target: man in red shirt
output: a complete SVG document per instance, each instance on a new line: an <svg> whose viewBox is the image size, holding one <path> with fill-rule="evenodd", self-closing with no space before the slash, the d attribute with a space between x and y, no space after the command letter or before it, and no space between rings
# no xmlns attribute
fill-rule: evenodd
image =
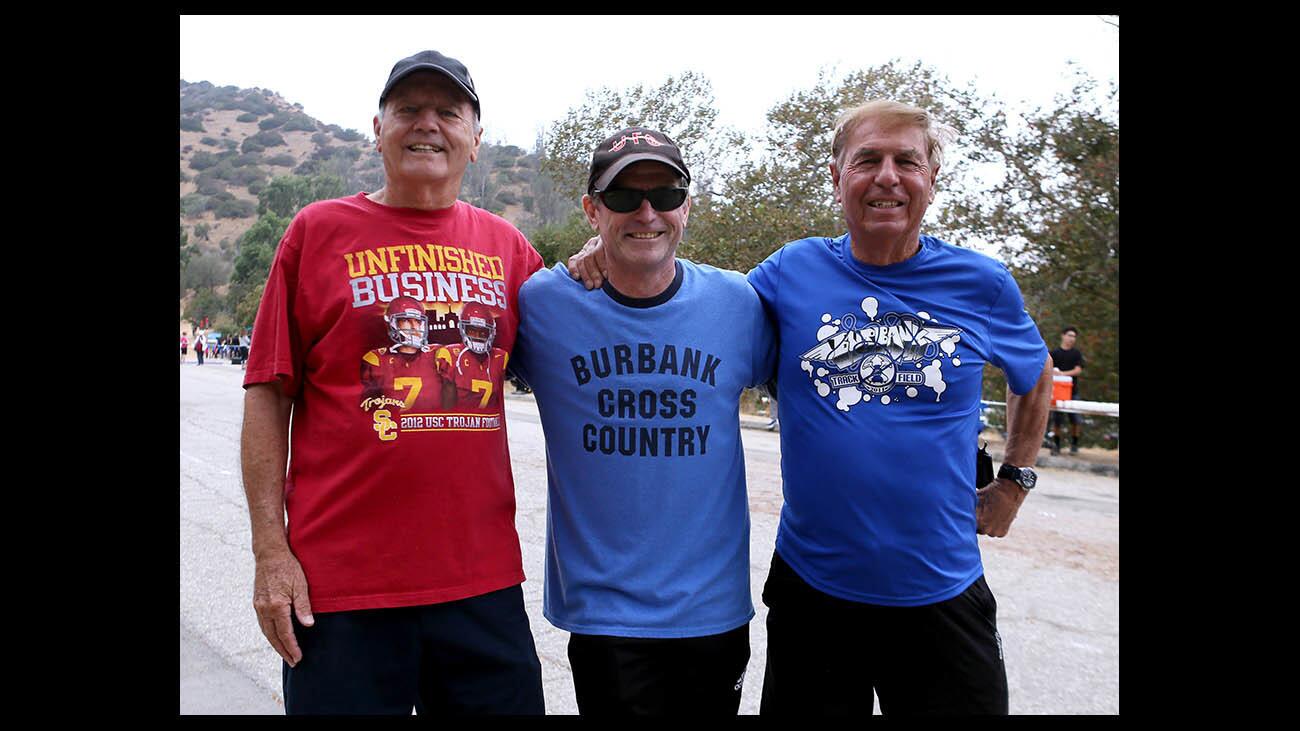
<svg viewBox="0 0 1300 731"><path fill-rule="evenodd" d="M516 337L518 288L543 262L518 229L493 214L456 200L466 168L477 156L481 137L479 98L463 63L428 50L397 62L381 94L373 129L386 172L385 186L374 192L307 205L293 218L277 250L254 326L258 335L247 364L242 459L256 565L254 604L263 633L282 658L286 712L290 714L543 714L540 669L520 588L523 576L501 392L503 368L483 367L467 385L479 399L472 414L455 409L457 381L441 374L429 333L444 317L492 325L492 348L503 362Z"/></svg>

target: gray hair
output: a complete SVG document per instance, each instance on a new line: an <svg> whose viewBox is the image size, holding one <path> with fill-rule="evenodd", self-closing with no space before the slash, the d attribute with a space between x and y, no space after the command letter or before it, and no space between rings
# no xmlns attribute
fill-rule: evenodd
<svg viewBox="0 0 1300 731"><path fill-rule="evenodd" d="M832 155L837 167L842 166L841 158L848 138L863 122L872 119L881 119L890 122L909 125L921 129L925 136L927 158L936 171L942 166L944 146L958 137L956 130L950 126L935 120L929 112L922 108L886 99L876 99L846 110L839 115L835 123L832 145Z"/></svg>

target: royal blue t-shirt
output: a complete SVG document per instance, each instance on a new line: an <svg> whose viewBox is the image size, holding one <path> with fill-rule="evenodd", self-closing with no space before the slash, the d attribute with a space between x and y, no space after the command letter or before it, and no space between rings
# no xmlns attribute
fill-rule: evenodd
<svg viewBox="0 0 1300 731"><path fill-rule="evenodd" d="M784 499L775 549L805 581L825 593L848 600L894 606L928 605L958 595L983 573L976 532L974 480L983 368L987 362L1005 371L1011 390L1024 395L1036 385L1048 352L1007 267L988 256L921 235L919 252L902 262L883 267L864 264L852 256L849 233L837 238L813 237L789 243L758 265L748 277L777 327L780 346L777 369Z"/></svg>
<svg viewBox="0 0 1300 731"><path fill-rule="evenodd" d="M535 273L520 289L520 325L512 359L516 371L534 390L547 442L548 500L544 616L558 628L578 633L649 638L695 637L726 632L747 623L754 614L750 588L748 504L738 411L742 389L768 381L775 355L772 329L755 292L740 274L678 259L676 279L662 295L647 299L626 298L609 287L588 291L561 266Z"/></svg>

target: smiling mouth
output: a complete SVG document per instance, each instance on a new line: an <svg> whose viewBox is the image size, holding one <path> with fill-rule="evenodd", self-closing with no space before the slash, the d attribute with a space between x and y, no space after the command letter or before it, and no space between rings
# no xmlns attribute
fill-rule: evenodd
<svg viewBox="0 0 1300 731"><path fill-rule="evenodd" d="M442 152L443 148L432 145L424 144L415 144L407 146L407 149L414 152Z"/></svg>
<svg viewBox="0 0 1300 731"><path fill-rule="evenodd" d="M629 233L626 235L630 238L641 240L652 240L662 235L662 232L639 232L635 233Z"/></svg>
<svg viewBox="0 0 1300 731"><path fill-rule="evenodd" d="M870 207L880 209L885 209L902 207L903 203L899 201L874 201L867 204Z"/></svg>

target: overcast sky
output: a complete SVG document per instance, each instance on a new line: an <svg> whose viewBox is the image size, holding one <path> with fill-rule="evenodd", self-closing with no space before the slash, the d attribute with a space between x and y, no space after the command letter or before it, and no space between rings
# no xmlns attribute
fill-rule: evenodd
<svg viewBox="0 0 1300 731"><path fill-rule="evenodd" d="M437 50L466 63L480 95L486 141L532 149L537 133L583 101L585 90L607 86L622 89L638 83L660 85L667 77L694 70L711 80L721 121L754 136L764 129L766 111L796 90L812 87L822 67L839 76L897 58L909 63L920 60L960 84L973 80L984 94L995 95L1014 109L1051 103L1053 96L1070 88L1069 62L1075 62L1100 82L1118 81L1119 31L1096 16L652 16L180 16L180 79L273 90L318 120L371 134L378 95L395 61L425 48Z"/></svg>

